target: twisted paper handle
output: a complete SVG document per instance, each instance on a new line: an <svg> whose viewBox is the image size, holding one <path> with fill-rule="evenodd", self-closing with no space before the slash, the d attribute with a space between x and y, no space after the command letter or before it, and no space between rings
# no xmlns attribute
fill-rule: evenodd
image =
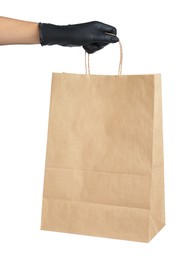
<svg viewBox="0 0 192 260"><path fill-rule="evenodd" d="M88 75L90 75L90 54L88 54L85 50L85 73ZM120 58L119 62L118 75L122 75L122 69L123 55L123 51L121 42L119 40L120 54Z"/></svg>

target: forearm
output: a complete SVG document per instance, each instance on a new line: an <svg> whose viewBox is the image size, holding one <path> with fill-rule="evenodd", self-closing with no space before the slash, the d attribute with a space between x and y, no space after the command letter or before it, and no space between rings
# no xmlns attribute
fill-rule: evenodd
<svg viewBox="0 0 192 260"><path fill-rule="evenodd" d="M23 21L15 19L3 17L0 16L0 45L17 44L39 44L39 30L38 23L33 22Z"/></svg>

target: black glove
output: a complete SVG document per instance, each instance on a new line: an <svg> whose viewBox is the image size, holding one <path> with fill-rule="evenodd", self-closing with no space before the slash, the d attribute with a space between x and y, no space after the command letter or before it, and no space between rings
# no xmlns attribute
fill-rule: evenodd
<svg viewBox="0 0 192 260"><path fill-rule="evenodd" d="M40 37L40 42L42 46L47 45L52 45L56 44L58 45L71 47L76 46L81 46L89 53L93 53L101 49L110 43L115 43L119 41L118 37L116 36L117 32L115 27L99 22L95 21L91 22L79 24L63 26L53 25L54 24L39 23Z"/></svg>

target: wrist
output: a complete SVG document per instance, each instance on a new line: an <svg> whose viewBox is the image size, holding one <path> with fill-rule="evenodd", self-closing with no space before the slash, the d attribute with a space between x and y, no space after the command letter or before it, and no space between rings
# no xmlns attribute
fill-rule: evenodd
<svg viewBox="0 0 192 260"><path fill-rule="evenodd" d="M69 38L70 33L69 26L64 26L51 24L43 23L39 23L39 34L40 42L42 46L47 45L53 45L70 46L69 40L70 36Z"/></svg>
<svg viewBox="0 0 192 260"><path fill-rule="evenodd" d="M39 23L39 34L40 44L43 46L47 45L51 45L58 44L57 33L56 34L57 28L58 26L52 24L44 23Z"/></svg>

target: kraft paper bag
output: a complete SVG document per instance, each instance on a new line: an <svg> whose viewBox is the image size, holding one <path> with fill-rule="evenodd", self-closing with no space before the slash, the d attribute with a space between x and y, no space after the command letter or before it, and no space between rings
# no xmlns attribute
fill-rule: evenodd
<svg viewBox="0 0 192 260"><path fill-rule="evenodd" d="M52 84L49 123L45 173L41 229L45 230L112 238L146 242L150 241L161 229L165 224L164 201L163 143L162 126L161 80L160 74L150 75L90 75L53 73Z"/></svg>

